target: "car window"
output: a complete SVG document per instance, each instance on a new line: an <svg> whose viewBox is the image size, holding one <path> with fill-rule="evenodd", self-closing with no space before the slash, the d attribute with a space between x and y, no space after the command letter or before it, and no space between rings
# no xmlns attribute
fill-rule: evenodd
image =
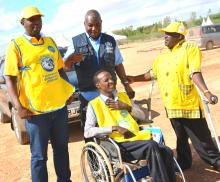
<svg viewBox="0 0 220 182"><path fill-rule="evenodd" d="M220 32L220 27L215 25L210 25L212 26L206 26L202 27L202 31L204 34L215 33L216 32Z"/></svg>
<svg viewBox="0 0 220 182"><path fill-rule="evenodd" d="M215 28L216 28L216 32L220 32L220 25L216 25Z"/></svg>

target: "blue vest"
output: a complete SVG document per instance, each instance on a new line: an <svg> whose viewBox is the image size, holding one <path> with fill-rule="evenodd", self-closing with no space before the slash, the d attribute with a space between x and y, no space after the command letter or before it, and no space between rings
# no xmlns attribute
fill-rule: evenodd
<svg viewBox="0 0 220 182"><path fill-rule="evenodd" d="M92 46L85 32L81 34L76 36L72 38L75 51L75 53L81 53L85 56L83 61L74 65L75 67L76 72L78 80L78 86L80 91L86 91L95 90L96 88L93 82L93 77L96 72L101 69L105 69L109 71L112 75L116 82L115 65L115 52L116 42L114 38L112 36L102 33L100 42L100 46L98 54L99 56L99 62L97 59L94 48Z"/></svg>

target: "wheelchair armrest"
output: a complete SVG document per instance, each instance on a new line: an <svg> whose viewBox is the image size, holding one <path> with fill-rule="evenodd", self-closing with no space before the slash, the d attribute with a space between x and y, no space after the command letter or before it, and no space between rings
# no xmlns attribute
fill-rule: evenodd
<svg viewBox="0 0 220 182"><path fill-rule="evenodd" d="M119 159L120 164L122 165L122 158L120 149L116 142L112 139L110 138L107 139L113 144L117 151Z"/></svg>
<svg viewBox="0 0 220 182"><path fill-rule="evenodd" d="M100 137L94 137L92 138L95 143L99 144L100 143L100 139L101 140L105 141L109 138L108 135L104 135Z"/></svg>

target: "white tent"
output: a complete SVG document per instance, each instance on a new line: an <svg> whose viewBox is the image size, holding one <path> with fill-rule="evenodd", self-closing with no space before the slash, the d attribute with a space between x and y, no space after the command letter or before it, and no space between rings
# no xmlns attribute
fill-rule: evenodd
<svg viewBox="0 0 220 182"><path fill-rule="evenodd" d="M118 44L122 43L123 41L127 40L127 36L122 35L118 35L111 32L107 32L107 34L112 36L113 37L114 37Z"/></svg>
<svg viewBox="0 0 220 182"><path fill-rule="evenodd" d="M204 17L202 23L202 26L205 26L206 25L206 21Z"/></svg>
<svg viewBox="0 0 220 182"><path fill-rule="evenodd" d="M213 23L210 18L209 15L206 19L206 21L204 17L203 19L202 26L213 25Z"/></svg>
<svg viewBox="0 0 220 182"><path fill-rule="evenodd" d="M209 15L206 20L206 25L213 25L213 23L210 18Z"/></svg>

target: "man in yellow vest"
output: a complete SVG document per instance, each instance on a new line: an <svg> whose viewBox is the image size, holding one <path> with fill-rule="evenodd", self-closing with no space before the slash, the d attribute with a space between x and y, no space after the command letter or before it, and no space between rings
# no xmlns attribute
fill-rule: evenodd
<svg viewBox="0 0 220 182"><path fill-rule="evenodd" d="M210 104L215 104L218 102L218 98L209 91L204 81L201 71L201 64L202 56L201 52L196 44L185 40L186 29L182 22L173 22L169 25L160 31L165 33L165 46L168 47L160 53L153 64L152 70L144 74L133 76L128 76L130 83L140 81L148 81L153 79L157 80L167 115L170 120L177 137L177 160L183 170L191 167L192 163L192 156L188 139L190 138L195 149L203 160L214 167L218 171L220 171L220 154L217 149L212 140L211 134L204 116L204 113L200 97L196 89L195 84L200 89L208 100Z"/></svg>
<svg viewBox="0 0 220 182"><path fill-rule="evenodd" d="M173 160L173 155L172 150L165 146L159 144L152 140L149 132L145 131L140 131L137 123L130 114L131 109L131 102L129 98L126 93L117 93L115 89L116 89L116 84L112 76L109 72L104 70L100 70L95 74L94 78L94 82L96 86L100 92L100 95L91 101L90 101L87 109L85 126L84 131L84 137L88 138L96 136L97 137L107 135L115 140L118 144L120 148L124 149L123 157L128 159L137 160L143 159L149 161L150 176L152 177L155 182L175 182L175 176Z"/></svg>
<svg viewBox="0 0 220 182"><path fill-rule="evenodd" d="M13 104L21 118L25 119L25 126L30 138L31 158L31 173L33 182L44 182L48 181L48 176L46 164L47 160L47 155L48 141L50 140L53 149L54 163L55 169L57 176L57 181L69 182L71 174L69 167L68 140L68 133L67 129L68 117L66 103L71 97L74 91L72 85L67 82L68 79L63 70L64 63L55 43L52 38L44 36L40 33L42 26L42 18L43 14L35 7L30 6L23 9L20 21L25 30L25 33L17 38L11 41L7 49L5 67L4 73L6 78L6 82L9 94L12 100Z"/></svg>

